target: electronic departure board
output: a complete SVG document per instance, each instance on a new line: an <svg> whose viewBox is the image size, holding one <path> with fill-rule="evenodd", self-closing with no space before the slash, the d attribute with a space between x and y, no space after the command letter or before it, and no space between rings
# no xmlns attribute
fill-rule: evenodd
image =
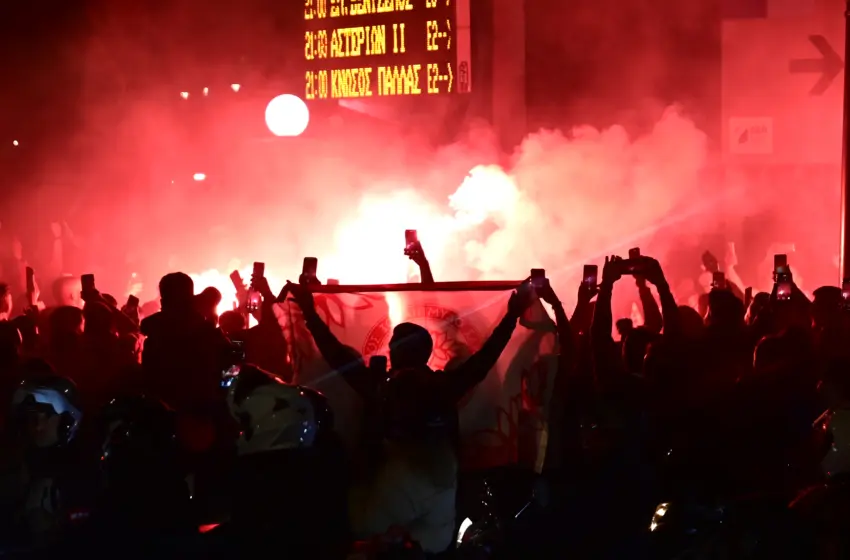
<svg viewBox="0 0 850 560"><path fill-rule="evenodd" d="M472 82L470 24L470 0L305 0L305 30L306 100L313 100L405 96L421 96L471 92Z"/></svg>

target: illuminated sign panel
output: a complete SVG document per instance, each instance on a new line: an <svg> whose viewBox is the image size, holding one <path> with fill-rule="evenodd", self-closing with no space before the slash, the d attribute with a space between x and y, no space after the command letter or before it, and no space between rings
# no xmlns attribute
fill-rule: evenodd
<svg viewBox="0 0 850 560"><path fill-rule="evenodd" d="M305 96L307 100L335 99L467 93L471 91L471 77L470 0L305 0L304 21Z"/></svg>

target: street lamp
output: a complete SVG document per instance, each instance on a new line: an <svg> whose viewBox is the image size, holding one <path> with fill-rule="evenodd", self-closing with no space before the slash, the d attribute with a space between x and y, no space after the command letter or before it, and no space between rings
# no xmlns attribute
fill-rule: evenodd
<svg viewBox="0 0 850 560"><path fill-rule="evenodd" d="M306 129L309 123L309 110L305 102L297 96L289 94L284 94L276 97L270 101L265 110L265 118L268 129L276 136L283 137L295 137L301 135Z"/></svg>

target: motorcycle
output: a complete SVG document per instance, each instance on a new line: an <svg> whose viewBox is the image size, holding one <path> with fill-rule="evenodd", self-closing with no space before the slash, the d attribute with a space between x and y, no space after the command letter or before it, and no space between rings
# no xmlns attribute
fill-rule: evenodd
<svg viewBox="0 0 850 560"><path fill-rule="evenodd" d="M482 483L478 512L474 521L469 517L465 517L458 530L456 556L465 560L486 560L499 557L507 552L527 530L529 524L548 504L548 488L542 478L535 480L531 492L518 509L510 509L495 488L493 480L485 478Z"/></svg>

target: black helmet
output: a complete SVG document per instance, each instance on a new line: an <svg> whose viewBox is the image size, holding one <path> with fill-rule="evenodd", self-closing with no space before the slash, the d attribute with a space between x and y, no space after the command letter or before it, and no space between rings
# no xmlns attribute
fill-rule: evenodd
<svg viewBox="0 0 850 560"><path fill-rule="evenodd" d="M172 464L176 459L178 448L176 429L176 415L166 404L156 399L143 396L113 398L103 409L100 420L102 438L102 461L107 470L144 468L153 464Z"/></svg>
<svg viewBox="0 0 850 560"><path fill-rule="evenodd" d="M39 428L38 435L26 434L29 439L30 435L37 440L32 442L37 447L49 447L69 445L76 436L82 417L76 385L70 379L56 375L42 375L23 381L13 394L11 406L12 425L23 434L32 421L39 422L36 415L58 415L60 419L57 431L49 433Z"/></svg>
<svg viewBox="0 0 850 560"><path fill-rule="evenodd" d="M321 393L306 387L288 384L272 374L250 364L239 369L228 386L228 403L231 414L240 424L240 433L237 443L237 451L241 455L286 449L308 448L314 446L333 430L334 418L327 400Z"/></svg>

